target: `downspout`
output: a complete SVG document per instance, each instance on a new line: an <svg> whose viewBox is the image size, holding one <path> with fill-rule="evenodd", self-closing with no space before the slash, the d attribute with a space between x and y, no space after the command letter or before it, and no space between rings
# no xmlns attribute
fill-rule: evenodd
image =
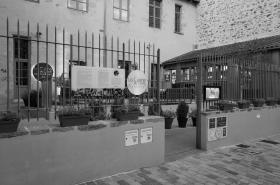
<svg viewBox="0 0 280 185"><path fill-rule="evenodd" d="M107 67L107 38L106 40L107 34L107 0L104 0L104 13L103 17L104 15L103 22L103 49L104 47L103 54L103 67Z"/></svg>

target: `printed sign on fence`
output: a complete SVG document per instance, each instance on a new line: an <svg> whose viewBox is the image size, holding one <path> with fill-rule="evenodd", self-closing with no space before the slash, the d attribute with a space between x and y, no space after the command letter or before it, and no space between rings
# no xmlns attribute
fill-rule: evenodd
<svg viewBox="0 0 280 185"><path fill-rule="evenodd" d="M77 66L72 66L71 73L72 77L71 82L72 90L75 90L85 88L94 88L98 89L109 88L113 88L124 89L125 87L125 70L123 69L105 68L99 67Z"/></svg>

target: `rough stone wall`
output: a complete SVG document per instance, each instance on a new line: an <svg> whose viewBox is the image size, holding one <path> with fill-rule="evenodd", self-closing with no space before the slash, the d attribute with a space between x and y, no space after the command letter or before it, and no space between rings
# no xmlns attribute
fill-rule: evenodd
<svg viewBox="0 0 280 185"><path fill-rule="evenodd" d="M202 0L198 6L197 31L197 44L200 49L210 47L228 44L238 42L280 34L280 0Z"/></svg>

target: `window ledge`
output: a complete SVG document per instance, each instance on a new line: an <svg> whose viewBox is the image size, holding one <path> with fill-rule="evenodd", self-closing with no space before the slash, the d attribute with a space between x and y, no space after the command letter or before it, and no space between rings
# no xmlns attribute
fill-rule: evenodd
<svg viewBox="0 0 280 185"><path fill-rule="evenodd" d="M175 34L184 35L182 32L176 32L174 31Z"/></svg>
<svg viewBox="0 0 280 185"><path fill-rule="evenodd" d="M125 23L128 23L130 21L128 20L123 20L115 18L113 18L113 20Z"/></svg>

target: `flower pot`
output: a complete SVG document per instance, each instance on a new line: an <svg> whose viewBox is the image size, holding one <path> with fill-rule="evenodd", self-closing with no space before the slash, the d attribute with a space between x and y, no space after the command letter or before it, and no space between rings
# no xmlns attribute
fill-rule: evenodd
<svg viewBox="0 0 280 185"><path fill-rule="evenodd" d="M137 120L139 115L139 112L137 111L133 112L129 112L125 113L117 112L116 115L116 119L119 121L124 121L133 120Z"/></svg>
<svg viewBox="0 0 280 185"><path fill-rule="evenodd" d="M177 117L178 122L178 126L181 128L185 128L186 127L187 119L186 117Z"/></svg>
<svg viewBox="0 0 280 185"><path fill-rule="evenodd" d="M83 125L87 125L90 119L90 116L84 115L77 115L67 116L59 115L59 120L61 128L62 127L76 126Z"/></svg>
<svg viewBox="0 0 280 185"><path fill-rule="evenodd" d="M264 101L255 100L251 103L253 103L254 107L262 107L264 105Z"/></svg>
<svg viewBox="0 0 280 185"><path fill-rule="evenodd" d="M250 107L250 103L248 102L238 102L238 108L241 109L246 109Z"/></svg>
<svg viewBox="0 0 280 185"><path fill-rule="evenodd" d="M219 109L223 111L228 111L233 109L234 105L235 104L227 103L220 103L219 105Z"/></svg>
<svg viewBox="0 0 280 185"><path fill-rule="evenodd" d="M17 119L7 120L0 120L0 133L5 133L16 132L19 124L20 120L18 117Z"/></svg>
<svg viewBox="0 0 280 185"><path fill-rule="evenodd" d="M276 105L277 101L277 100L272 99L270 100L266 100L265 104L266 102L266 105L271 106L272 106Z"/></svg>
<svg viewBox="0 0 280 185"><path fill-rule="evenodd" d="M196 117L192 117L193 126L196 127Z"/></svg>
<svg viewBox="0 0 280 185"><path fill-rule="evenodd" d="M165 117L165 129L171 129L173 120L175 118Z"/></svg>

